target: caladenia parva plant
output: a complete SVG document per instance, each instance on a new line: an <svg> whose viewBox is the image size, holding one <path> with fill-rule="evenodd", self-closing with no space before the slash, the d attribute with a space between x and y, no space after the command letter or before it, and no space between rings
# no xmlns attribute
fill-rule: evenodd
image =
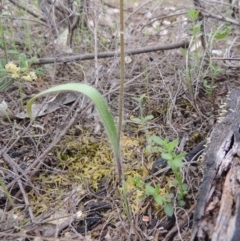
<svg viewBox="0 0 240 241"><path fill-rule="evenodd" d="M27 106L27 112L30 117L32 117L32 115L31 108L36 99L37 98L43 95L50 93L62 91L76 91L81 93L85 95L91 99L99 113L100 117L101 117L110 142L112 147L113 152L117 170L117 172L119 180L121 180L122 176L122 167L120 149L118 141L118 135L116 126L112 115L107 104L104 99L101 95L95 88L91 86L86 84L76 83L68 83L66 84L60 85L47 89L36 95L28 101Z"/></svg>
<svg viewBox="0 0 240 241"><path fill-rule="evenodd" d="M131 222L130 213L130 209L128 204L125 183L123 172L121 150L121 142L122 124L123 116L124 82L125 69L124 50L124 7L123 0L120 0L120 62L121 76L120 83L119 106L119 118L118 129L117 129L112 115L109 110L108 106L104 99L98 91L93 87L86 84L76 83L69 83L53 87L41 92L28 101L27 108L27 112L31 117L31 107L35 100L39 97L45 94L54 92L63 91L76 91L81 93L85 95L91 99L99 113L102 119L104 127L107 133L109 140L111 144L113 153L119 182L122 186L122 195L125 209L129 222Z"/></svg>

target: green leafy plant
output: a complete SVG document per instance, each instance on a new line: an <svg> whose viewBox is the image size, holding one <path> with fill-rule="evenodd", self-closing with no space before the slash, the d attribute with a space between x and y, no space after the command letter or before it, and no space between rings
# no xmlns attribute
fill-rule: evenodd
<svg viewBox="0 0 240 241"><path fill-rule="evenodd" d="M173 215L173 207L171 201L171 199L175 196L172 193L166 194L165 197L163 197L159 194L160 188L159 184L154 187L152 186L148 183L146 183L145 186L145 190L146 194L147 194L153 197L155 202L159 205L162 206L164 206L164 210L166 215L171 216Z"/></svg>
<svg viewBox="0 0 240 241"><path fill-rule="evenodd" d="M184 56L185 56L186 62L186 68L185 72L186 74L185 81L184 81L190 92L192 99L194 99L194 89L192 85L192 73L194 70L195 69L192 63L191 58L192 58L196 59L196 63L195 67L199 68L200 64L200 57L197 48L195 49L197 50L196 53L191 53L189 49L187 50L182 48L181 51ZM197 46L197 38L201 31L201 27L202 23L201 21L197 22L198 16L199 18L200 11L198 11L194 9L190 9L187 13L188 16L193 23L192 27L190 28L192 32L192 36L190 40L189 46Z"/></svg>
<svg viewBox="0 0 240 241"><path fill-rule="evenodd" d="M205 79L203 79L203 85L207 94L209 97L213 97L213 92L216 87L215 82L215 80L216 76L223 72L223 69L220 67L210 59L209 61L208 68L208 76L210 77L210 81L209 82ZM212 50L213 49L214 41L221 40L228 37L231 32L231 28L230 28L229 24L223 24L221 25L215 29L214 33L211 35L210 44L210 50Z"/></svg>
<svg viewBox="0 0 240 241"><path fill-rule="evenodd" d="M227 37L228 37L231 32L231 28L229 24L227 23L220 25L215 31L215 33L213 35L213 39L219 39L217 40L223 39Z"/></svg>
<svg viewBox="0 0 240 241"><path fill-rule="evenodd" d="M150 115L145 117L143 114L142 102L145 97L145 93L138 98L133 98L139 103L140 113L140 118L132 118L131 120L140 125L144 128L147 140L146 151L148 153L157 153L157 154L161 153L161 157L166 160L168 165L171 169L173 173L175 178L172 184L176 188L177 192L177 199L180 206L185 206L184 197L187 193L187 185L183 181L181 173L181 169L183 165L182 159L185 157L186 153L182 152L178 154L175 153L175 150L178 145L178 139L172 140L174 141L169 141L167 138L163 139L155 135L150 136L148 132L146 127L147 121L151 120L154 117ZM173 212L173 208L171 202L173 195L171 192L164 197L159 194L160 186L156 185L155 187L151 186L149 183L143 184L139 179L134 181L135 186L140 190L144 191L145 194L153 197L156 203L162 206L164 206L164 210L166 214L170 216Z"/></svg>
<svg viewBox="0 0 240 241"><path fill-rule="evenodd" d="M178 145L178 139L174 139L173 141L169 141L166 137L164 140L157 136L153 135L151 138L155 146L152 147L153 152L161 153L161 157L165 160L167 160L168 165L172 170L175 177L175 181L174 179L173 184L177 189L177 199L180 203L181 206L185 204L183 200L184 197L187 193L187 186L183 181L181 174L181 168L183 167L183 163L182 161L186 154L185 152L182 152L178 154L175 153L175 149Z"/></svg>
<svg viewBox="0 0 240 241"><path fill-rule="evenodd" d="M214 81L217 75L221 73L222 69L212 62L211 58L209 58L208 63L207 74L210 78L210 82L205 79L205 75L203 73L203 68L202 59L209 55L212 51L213 47L215 41L224 39L228 37L231 32L231 26L227 23L222 24L219 26L212 32L205 36L209 39L208 49L203 53L200 52L198 47L199 43L198 44L198 39L202 33L202 21L197 20L199 19L200 11L194 9L190 9L187 13L188 18L192 21L192 25L190 29L192 32L192 36L189 44L190 48L187 50L182 48L181 51L185 57L186 61L186 71L185 83L188 88L192 98L194 100L198 93L196 86L194 91L194 88L192 84L192 74L197 73L200 78L202 82L206 92L209 97L213 98L213 92L216 87ZM191 49L194 48L194 51Z"/></svg>
<svg viewBox="0 0 240 241"><path fill-rule="evenodd" d="M142 198L148 196L152 197L156 203L164 208L164 211L166 215L171 216L173 215L173 209L172 200L174 197L175 196L171 193L164 195L164 196L160 194L160 187L161 186L157 185L154 187L148 183L144 183L139 177L132 180L135 187L143 193Z"/></svg>
<svg viewBox="0 0 240 241"><path fill-rule="evenodd" d="M208 96L211 97L213 96L213 92L216 87L215 82L215 77L223 71L224 70L220 67L211 62L209 65L210 81L209 83L205 78L203 81L203 85Z"/></svg>
<svg viewBox="0 0 240 241"><path fill-rule="evenodd" d="M199 11L195 9L189 9L187 13L187 14L191 21L196 21L198 19L200 11Z"/></svg>
<svg viewBox="0 0 240 241"><path fill-rule="evenodd" d="M143 110L142 103L143 101L146 96L146 94L145 94L141 95L141 96L137 98L137 97L132 98L137 101L139 105L140 111L140 118L131 118L133 119L130 119L136 123L141 124L144 128L145 123L150 120L154 118L154 116L153 115L149 115L144 117L143 114Z"/></svg>
<svg viewBox="0 0 240 241"><path fill-rule="evenodd" d="M143 94L139 97L134 97L133 99L137 101L139 105L140 113L140 118L132 118L131 120L136 123L141 125L141 126L144 130L146 137L147 141L147 145L148 147L151 141L149 137L149 134L145 124L146 124L146 122L154 118L154 116L153 115L149 115L145 116L143 114L143 108L142 103L144 99L145 97L146 99L146 94Z"/></svg>

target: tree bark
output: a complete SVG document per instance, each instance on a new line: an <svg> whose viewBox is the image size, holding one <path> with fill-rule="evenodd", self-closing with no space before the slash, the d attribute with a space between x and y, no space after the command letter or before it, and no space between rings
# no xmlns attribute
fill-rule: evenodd
<svg viewBox="0 0 240 241"><path fill-rule="evenodd" d="M236 89L231 91L228 101L227 108L227 116L221 119L214 129L211 135L210 142L206 150L205 160L206 164L206 169L202 185L200 191L194 216L191 241L209 240L216 241L233 241L240 240L240 90Z"/></svg>

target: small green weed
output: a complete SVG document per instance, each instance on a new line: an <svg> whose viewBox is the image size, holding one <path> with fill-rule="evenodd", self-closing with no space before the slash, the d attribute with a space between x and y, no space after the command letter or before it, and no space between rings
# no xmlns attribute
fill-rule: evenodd
<svg viewBox="0 0 240 241"><path fill-rule="evenodd" d="M172 200L174 197L173 193L165 194L164 196L160 194L160 190L161 190L159 185L157 185L154 187L148 183L144 183L139 176L136 178L131 180L137 189L143 193L142 198L149 196L153 197L154 201L160 206L164 207L164 211L166 215L171 216L173 215L173 211Z"/></svg>
<svg viewBox="0 0 240 241"><path fill-rule="evenodd" d="M146 94L144 94L137 98L137 97L132 98L138 102L140 110L140 118L132 118L131 120L136 123L141 125L141 126L144 130L147 140L147 147L150 143L148 142L151 141L149 137L149 134L146 127L146 122L154 118L154 116L152 115L143 116L143 108L142 103L144 99L146 96Z"/></svg>
<svg viewBox="0 0 240 241"><path fill-rule="evenodd" d="M223 72L223 69L220 67L210 59L209 61L208 70L208 76L210 77L210 81L208 81L205 79L203 79L203 85L207 94L209 97L213 97L213 92L216 87L215 83L215 79L217 76L218 75ZM214 42L214 41L221 40L228 37L231 32L231 28L230 28L229 24L223 24L216 28L214 32L211 36L210 45L210 49L212 53Z"/></svg>
<svg viewBox="0 0 240 241"><path fill-rule="evenodd" d="M142 102L146 95L144 94L137 98L133 98L138 102L140 109L140 118L134 118L131 120L140 125L144 128L147 140L146 153L157 153L157 154L161 153L161 157L166 160L169 167L171 168L175 178L173 181L172 185L176 188L177 192L177 199L180 206L185 206L184 198L187 193L187 185L183 181L181 173L181 169L183 165L182 159L185 157L186 153L182 151L179 155L175 153L175 149L178 145L178 139L172 140L174 141L169 141L167 138L163 139L155 135L150 136L147 130L146 125L147 121L151 120L154 117L151 115L143 116ZM173 214L173 208L172 204L173 194L169 193L164 196L160 195L160 188L159 184L154 187L148 183L144 184L140 179L134 179L133 181L137 189L141 190L144 194L148 196L152 196L156 203L164 207L165 213L170 216Z"/></svg>
<svg viewBox="0 0 240 241"><path fill-rule="evenodd" d="M208 49L205 50L205 53L200 53L198 46L198 39L202 33L202 22L198 20L200 12L191 8L187 13L188 17L193 23L190 29L192 32L192 36L190 42L191 49L194 47L194 50L190 51L185 49L181 49L182 54L186 57L186 70L185 83L191 95L192 99L195 99L198 93L197 86L194 91L193 82L193 77L194 79L197 73L203 84L205 90L208 96L212 98L214 97L213 92L216 87L214 82L217 75L219 75L223 70L209 58L206 60L208 61L207 68L207 74L210 78L210 81L207 81L205 77L207 75L202 72L203 66L203 59L212 54L213 46L216 41L224 39L228 37L231 32L231 26L227 23L222 24L219 26L212 32L205 36L209 39Z"/></svg>
<svg viewBox="0 0 240 241"><path fill-rule="evenodd" d="M193 23L193 24L190 29L192 32L192 36L190 40L189 46L193 46L197 47L195 53L191 53L190 50L187 50L182 48L181 51L184 56L185 56L186 60L186 69L185 73L186 73L185 81L184 81L189 91L192 98L193 100L194 98L195 93L194 92L194 88L192 84L192 73L196 72L197 68L197 72L201 72L200 70L201 62L200 58L201 59L197 46L197 39L201 31L201 27L202 23L201 21L197 22L198 17L200 13L200 12L196 10L190 9L187 14L189 18ZM191 59L195 59L192 62ZM195 63L194 65L192 64Z"/></svg>
<svg viewBox="0 0 240 241"><path fill-rule="evenodd" d="M218 66L215 65L211 62L209 65L210 81L210 83L208 80L204 79L203 81L203 85L208 96L211 97L213 96L213 92L216 87L215 82L215 77L223 71L223 69Z"/></svg>
<svg viewBox="0 0 240 241"><path fill-rule="evenodd" d="M180 205L182 206L186 203L182 200L187 193L187 185L183 183L182 177L180 172L183 165L182 159L184 158L186 154L185 152L181 152L180 154L176 154L174 150L178 145L178 139L174 139L173 141L169 141L166 137L164 140L157 136L153 135L151 138L152 142L156 145L147 148L153 152L151 153L161 153L161 157L165 160L167 160L168 165L172 170L175 177L175 181L174 179L173 184L177 189L177 201L178 199Z"/></svg>

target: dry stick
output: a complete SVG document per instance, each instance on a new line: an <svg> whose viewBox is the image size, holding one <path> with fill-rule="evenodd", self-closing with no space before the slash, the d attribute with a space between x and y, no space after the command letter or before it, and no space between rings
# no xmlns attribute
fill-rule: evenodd
<svg viewBox="0 0 240 241"><path fill-rule="evenodd" d="M32 174L32 169L36 167L38 163L42 164L41 161L51 150L61 139L61 137L63 137L74 122L76 120L77 116L75 114L71 119L69 123L64 130L60 129L60 128L56 131L55 136L53 141L50 145L40 156L40 157L35 160L25 171L25 173L29 173L28 172ZM80 95L73 105L71 109L67 114L65 119L62 121L65 122L70 113L77 104L81 98ZM15 181L14 180L8 184L7 187L8 189L12 187L14 185ZM41 165L39 166L38 164L38 169L35 169L35 173L37 172ZM20 193L19 192L14 196L17 197L18 197ZM33 175L31 175L30 177L30 181L31 179ZM1 153L3 154L6 150L5 150ZM88 106L84 109L86 109L90 106ZM80 109L79 107L76 112ZM14 144L16 143L15 141Z"/></svg>
<svg viewBox="0 0 240 241"><path fill-rule="evenodd" d="M151 1L148 0L147 1L143 3L138 7L134 10L132 11L131 12L125 20L124 22L126 23L130 18L132 15L133 15L146 5L154 1L155 0L149 0Z"/></svg>
<svg viewBox="0 0 240 241"><path fill-rule="evenodd" d="M240 22L236 20L230 19L232 18L225 17L221 15L215 15L207 13L206 14L206 10L203 10L205 11L201 13L206 17L215 19L227 22L232 24L235 25L239 26L240 24Z"/></svg>
<svg viewBox="0 0 240 241"><path fill-rule="evenodd" d="M133 49L125 50L125 55L133 55L151 52L154 52L162 50L168 50L180 48L188 48L189 46L189 41L181 41L183 42L168 44L152 45L148 47L145 47L137 49ZM41 64L51 64L55 62L60 63L65 63L69 62L76 61L90 60L95 58L95 54L93 53L89 53L91 54L80 54L65 56L60 56L56 58L52 57L40 58L36 60L32 63L32 65ZM112 51L110 52L102 52L98 53L97 57L100 58L108 58L113 57L120 56L120 51Z"/></svg>
<svg viewBox="0 0 240 241"><path fill-rule="evenodd" d="M45 23L39 22L38 20L25 18L20 18L14 17L7 15L1 15L0 18L4 18L11 19L19 21L23 21L34 22L42 25L46 27L47 27L49 26Z"/></svg>
<svg viewBox="0 0 240 241"><path fill-rule="evenodd" d="M179 222L178 226L179 226L180 229L184 227L186 225L189 218L190 217L193 215L193 212L196 206L196 204L194 204L189 208L191 209L187 210L187 214L184 214L182 218L183 220ZM178 228L176 224L168 233L164 240L162 241L168 241L172 240L175 235L178 231Z"/></svg>
<svg viewBox="0 0 240 241"><path fill-rule="evenodd" d="M123 113L123 106L124 92L125 72L125 59L124 61L125 55L125 46L124 39L125 41L124 32L124 4L123 0L120 0L120 86L119 101L118 114L119 118L118 125L118 135L117 139L118 145L118 154L114 157L116 158L117 172L119 176L119 182L120 184L123 178L124 178L123 175L122 171L123 167L123 163L121 149L121 137L122 133ZM126 208L128 208L128 205L126 205ZM123 189L125 188L124 186Z"/></svg>
<svg viewBox="0 0 240 241"><path fill-rule="evenodd" d="M49 238L41 236L35 237L37 236L29 235L23 232L19 233L11 233L8 231L4 232L0 232L1 239L3 235L7 236L9 241L9 237L14 237L17 239L11 239L14 240L19 240L20 237L24 237L34 240L38 240L53 241L57 241L55 240L62 241L76 241L76 238L72 239L68 237L64 238L63 237L56 239L55 237L53 238ZM78 239L78 241L84 241L87 239ZM38 238L40 239L35 239Z"/></svg>
<svg viewBox="0 0 240 241"><path fill-rule="evenodd" d="M14 171L14 174L19 176L16 178L20 179L21 177L22 176L18 175L18 173L21 173L22 175L23 178L24 177L27 183L28 180L29 183L28 184L32 186L32 187L34 186L28 178L27 174L20 168L14 160L12 160L12 158L5 152L3 152L2 155L3 159L7 164L13 168L15 168L15 169L17 172ZM11 181L15 183L15 180Z"/></svg>
<svg viewBox="0 0 240 241"><path fill-rule="evenodd" d="M200 39L201 37L201 43L204 50L207 48L206 34L205 29L205 17L202 12L203 12L204 8L200 2L200 0L194 0L193 2L196 10L197 8L199 11L198 22L202 22L200 29L201 27L201 34L202 32Z"/></svg>
<svg viewBox="0 0 240 241"><path fill-rule="evenodd" d="M165 19L174 17L184 15L188 13L186 12L181 12L179 13L178 13L167 15L162 16L155 18L152 20L148 22L143 26L141 28L141 32L146 26L151 25L155 22L160 20L164 20Z"/></svg>
<svg viewBox="0 0 240 241"><path fill-rule="evenodd" d="M26 11L26 12L39 19L45 23L47 22L46 19L42 18L31 10L24 5L23 5L18 2L14 0L10 0L8 1L20 8Z"/></svg>
<svg viewBox="0 0 240 241"><path fill-rule="evenodd" d="M94 57L95 73L95 87L99 86L98 85L99 77L98 58L98 43L97 45L98 38L97 34L98 18L98 11L96 2L94 2Z"/></svg>
<svg viewBox="0 0 240 241"><path fill-rule="evenodd" d="M24 199L25 203L26 207L27 205L29 215L30 215L32 221L33 223L35 219L33 213L33 212L30 205L29 201L24 189L24 186L21 180L19 179L18 178L17 182ZM19 167L14 163L11 162L11 158L5 153L3 153L3 157L5 157L4 159L9 161L9 159L14 172L15 173L17 174L20 168L16 168ZM23 175L25 176L24 173ZM21 171L22 173L22 170Z"/></svg>
<svg viewBox="0 0 240 241"><path fill-rule="evenodd" d="M223 60L236 61L240 61L240 58L233 58L235 57L231 58L217 57L213 57L212 60Z"/></svg>

